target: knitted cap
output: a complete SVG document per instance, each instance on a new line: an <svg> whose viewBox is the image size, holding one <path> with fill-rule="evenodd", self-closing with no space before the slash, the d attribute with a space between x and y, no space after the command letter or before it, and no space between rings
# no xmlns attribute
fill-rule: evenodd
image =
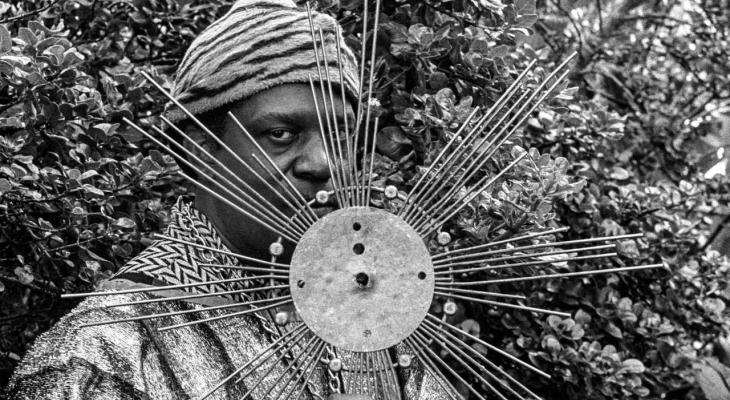
<svg viewBox="0 0 730 400"><path fill-rule="evenodd" d="M193 41L181 63L177 72L172 91L173 96L195 115L210 111L238 100L244 99L270 88L287 83L309 83L309 77L319 81L309 19L306 11L296 7L292 0L238 0L224 16L210 25ZM340 78L335 41L339 41L342 54L342 70L347 97L357 98L358 86L357 62L352 52L346 45L341 35L336 35L337 22L327 15L312 11L315 32L322 28L331 82L339 86ZM175 122L185 119L186 115L174 106L168 110L168 118ZM322 44L317 40L323 78L325 73L321 50Z"/></svg>

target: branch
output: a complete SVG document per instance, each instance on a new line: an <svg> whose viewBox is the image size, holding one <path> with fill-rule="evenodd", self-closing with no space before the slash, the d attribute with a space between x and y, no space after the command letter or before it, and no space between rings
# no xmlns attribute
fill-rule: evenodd
<svg viewBox="0 0 730 400"><path fill-rule="evenodd" d="M700 251L703 251L712 244L722 231L729 222L730 224L730 214L727 214L723 219L714 229L703 246L700 249Z"/></svg>
<svg viewBox="0 0 730 400"><path fill-rule="evenodd" d="M30 17L34 16L50 8L62 0L53 0L45 6L30 12L21 15L0 20L0 24L9 23L13 22Z"/></svg>

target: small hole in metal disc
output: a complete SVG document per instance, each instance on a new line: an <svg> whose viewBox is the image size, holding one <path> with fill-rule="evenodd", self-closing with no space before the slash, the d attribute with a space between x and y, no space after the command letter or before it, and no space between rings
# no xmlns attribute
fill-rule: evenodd
<svg viewBox="0 0 730 400"><path fill-rule="evenodd" d="M359 255L363 253L364 251L364 245L361 243L356 243L353 247L353 251L354 253Z"/></svg>
<svg viewBox="0 0 730 400"><path fill-rule="evenodd" d="M297 285L299 288L303 288L305 285L305 281L301 280L298 280Z"/></svg>
<svg viewBox="0 0 730 400"><path fill-rule="evenodd" d="M369 283L369 277L366 273L362 272L356 274L355 278L356 282L359 286L364 287Z"/></svg>
<svg viewBox="0 0 730 400"><path fill-rule="evenodd" d="M353 224L353 228L355 231L359 231L361 228L361 224L356 222Z"/></svg>
<svg viewBox="0 0 730 400"><path fill-rule="evenodd" d="M426 273L422 271L417 274L419 275L417 275L420 280L424 280L426 277Z"/></svg>

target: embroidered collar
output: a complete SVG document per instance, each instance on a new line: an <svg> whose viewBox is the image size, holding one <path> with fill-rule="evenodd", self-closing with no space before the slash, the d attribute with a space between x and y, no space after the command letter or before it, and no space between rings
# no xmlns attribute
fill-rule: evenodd
<svg viewBox="0 0 730 400"><path fill-rule="evenodd" d="M217 252L203 249L170 240L163 239L156 241L136 257L130 261L111 278L114 279L126 279L142 283L161 285L174 285L213 282L244 276L238 270L227 269L223 266L238 266L238 261L233 257ZM180 198L170 211L170 222L164 233L169 237L228 252L231 252L223 243L220 236L204 215ZM250 286L250 281L239 283L214 283L186 288L183 290L200 293L210 293L242 289ZM221 267L208 266L204 264L215 264Z"/></svg>

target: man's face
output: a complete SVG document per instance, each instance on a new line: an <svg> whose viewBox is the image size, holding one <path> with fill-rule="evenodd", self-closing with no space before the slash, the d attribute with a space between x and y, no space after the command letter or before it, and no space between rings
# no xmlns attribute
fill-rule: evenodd
<svg viewBox="0 0 730 400"><path fill-rule="evenodd" d="M234 104L230 110L237 118L307 201L313 199L318 191L332 189L332 183L315 104L309 84L285 84L265 91ZM277 239L276 235L253 220L203 190L197 190L196 195L196 207L206 215L233 250L248 255L268 259L268 246ZM219 115L226 120L222 132L214 132L242 159L262 176L269 178L251 154L255 154L266 165L265 159L247 137L228 115ZM278 196L259 180L233 156L222 147L214 150L213 155L277 208L289 217L295 212ZM341 134L347 117L349 127L354 127L354 114L351 105L347 102L344 114L341 97L335 94L334 103ZM325 106L317 83L317 103L322 121L326 128ZM284 240L285 258L291 254L294 245ZM330 206L313 210L321 216L331 210ZM327 101L328 109L331 115L331 104ZM275 188L281 187L270 181ZM223 191L215 190L224 195Z"/></svg>

